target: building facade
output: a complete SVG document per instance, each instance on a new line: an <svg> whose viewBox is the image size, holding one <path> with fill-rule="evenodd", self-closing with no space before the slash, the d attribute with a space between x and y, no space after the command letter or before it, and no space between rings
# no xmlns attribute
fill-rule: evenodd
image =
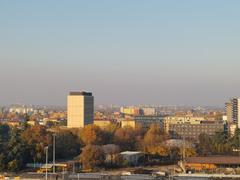
<svg viewBox="0 0 240 180"><path fill-rule="evenodd" d="M95 125L103 129L109 126L114 124L114 120L108 119L94 119L94 125Z"/></svg>
<svg viewBox="0 0 240 180"><path fill-rule="evenodd" d="M200 117L186 116L168 116L164 118L164 128L165 132L167 132L168 133L170 129L169 126L173 124L199 124L206 119L204 117Z"/></svg>
<svg viewBox="0 0 240 180"><path fill-rule="evenodd" d="M68 117L67 124L68 128L80 128L85 126L89 124L93 124L94 114L94 98L92 95L92 93L86 92L70 92L70 93L68 96L67 105Z"/></svg>
<svg viewBox="0 0 240 180"><path fill-rule="evenodd" d="M141 109L137 107L121 107L120 111L122 114L129 115L141 115L143 113Z"/></svg>
<svg viewBox="0 0 240 180"><path fill-rule="evenodd" d="M160 116L129 116L122 120L121 119L121 123L122 127L126 126L130 126L134 128L137 126L135 125L140 125L142 127L147 129L148 128L152 125L150 124L159 124L161 128L163 128L163 124L164 116L162 116L158 115Z"/></svg>
<svg viewBox="0 0 240 180"><path fill-rule="evenodd" d="M231 98L233 99L229 99L231 100L225 104L227 119L229 120L227 120L229 125L232 124L236 124L240 129L240 98Z"/></svg>
<svg viewBox="0 0 240 180"><path fill-rule="evenodd" d="M202 123L196 124L191 124L187 123L181 124L170 124L169 127L169 131L168 133L172 135L175 138L185 138L191 140L198 140L200 134L214 135L216 132L225 130L224 129L224 123L222 122L204 121L200 122Z"/></svg>

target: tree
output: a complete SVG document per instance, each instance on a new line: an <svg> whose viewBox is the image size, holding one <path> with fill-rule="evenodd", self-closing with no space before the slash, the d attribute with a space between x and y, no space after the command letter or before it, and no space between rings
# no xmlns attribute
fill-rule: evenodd
<svg viewBox="0 0 240 180"><path fill-rule="evenodd" d="M15 159L9 162L8 163L8 170L13 171L11 172L15 172L19 170L20 168L17 160Z"/></svg>
<svg viewBox="0 0 240 180"><path fill-rule="evenodd" d="M80 148L81 146L78 137L75 135L70 131L61 131L57 133L56 134L56 157L60 159L67 159L72 158L76 156L80 153Z"/></svg>
<svg viewBox="0 0 240 180"><path fill-rule="evenodd" d="M3 172L6 168L6 166L7 162L6 157L3 152L0 154L0 172Z"/></svg>
<svg viewBox="0 0 240 180"><path fill-rule="evenodd" d="M8 145L8 151L7 158L9 162L8 165L8 170L15 172L16 171L24 168L26 162L27 162L26 150L25 146L26 147L23 143L22 139L20 137L20 130L16 129L18 128L13 128L12 130L11 128L10 139Z"/></svg>
<svg viewBox="0 0 240 180"><path fill-rule="evenodd" d="M0 142L7 142L8 141L10 128L8 125L2 124L0 126Z"/></svg>
<svg viewBox="0 0 240 180"><path fill-rule="evenodd" d="M189 148L185 148L185 157L190 157L198 155L197 154L195 149L193 148L187 147ZM181 148L181 152L180 150L181 156L183 153L183 148Z"/></svg>
<svg viewBox="0 0 240 180"><path fill-rule="evenodd" d="M211 137L209 135L205 134L200 134L199 137L199 142L197 146L197 152L201 155L205 155L203 156L210 155L212 152L212 144Z"/></svg>
<svg viewBox="0 0 240 180"><path fill-rule="evenodd" d="M227 132L223 131L218 131L220 132L216 132L214 136L212 138L212 150L214 154L219 154L223 155L230 152L232 153L232 149L230 145L229 147L229 140Z"/></svg>
<svg viewBox="0 0 240 180"><path fill-rule="evenodd" d="M117 125L110 123L112 124L110 124L106 126L102 129L103 137L103 144L109 144L114 142L114 135L118 127L117 126Z"/></svg>
<svg viewBox="0 0 240 180"><path fill-rule="evenodd" d="M98 126L94 125L88 125L84 127L80 133L80 137L82 141L85 145L93 144L98 145L102 143L103 139L103 134L101 130Z"/></svg>
<svg viewBox="0 0 240 180"><path fill-rule="evenodd" d="M147 152L145 153L156 154L162 156L168 156L169 152L170 151L168 147L164 146L162 143L168 138L166 134L164 134L164 132L160 127L158 124L152 124L146 134L145 134L142 146L143 151Z"/></svg>
<svg viewBox="0 0 240 180"><path fill-rule="evenodd" d="M240 147L240 129L237 128L235 132L233 137L230 139L229 143L232 147L236 149Z"/></svg>
<svg viewBox="0 0 240 180"><path fill-rule="evenodd" d="M120 147L114 144L106 144L108 145L103 145L102 148L105 154L107 162L108 161L110 161L110 165L112 166L113 164L118 165L118 156L120 152Z"/></svg>
<svg viewBox="0 0 240 180"><path fill-rule="evenodd" d="M105 159L104 152L100 146L96 145L88 145L84 147L80 156L80 160L83 166L83 169L95 169L95 168L100 166L104 164Z"/></svg>
<svg viewBox="0 0 240 180"><path fill-rule="evenodd" d="M45 160L45 155L44 148L50 144L52 144L51 139L52 141L52 137L51 133L48 132L44 126L36 125L38 126L33 126L29 127L23 132L21 136L23 140L27 147L29 153L30 159L31 157L34 162L44 162Z"/></svg>
<svg viewBox="0 0 240 180"><path fill-rule="evenodd" d="M135 143L136 143L135 132L133 128L131 127L125 127L123 128L119 128L115 131L114 138L114 143L120 146L121 148L121 150L134 150L136 146Z"/></svg>

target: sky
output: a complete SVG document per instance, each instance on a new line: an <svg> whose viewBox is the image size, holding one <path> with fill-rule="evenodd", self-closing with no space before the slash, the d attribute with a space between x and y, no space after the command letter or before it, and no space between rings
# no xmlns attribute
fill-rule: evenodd
<svg viewBox="0 0 240 180"><path fill-rule="evenodd" d="M185 0L70 0L43 0L39 1L25 0L0 0L0 105L7 105L17 103L43 105L66 105L66 98L69 91L79 91L83 90L93 92L96 104L113 104L124 105L145 104L168 105L201 105L222 106L231 97L240 96L240 0L203 0L199 1Z"/></svg>

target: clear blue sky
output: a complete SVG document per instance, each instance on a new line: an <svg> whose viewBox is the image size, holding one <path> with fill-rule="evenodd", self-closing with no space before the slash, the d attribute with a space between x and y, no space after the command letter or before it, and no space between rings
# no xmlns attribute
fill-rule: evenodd
<svg viewBox="0 0 240 180"><path fill-rule="evenodd" d="M96 104L125 104L200 105L221 105L232 96L240 96L240 0L201 0L197 1L187 0L120 0L116 1L110 0L50 0L33 1L29 0L0 0L0 105L22 102L23 103L61 105L66 105L66 96L70 90L88 90L94 93L96 100Z"/></svg>

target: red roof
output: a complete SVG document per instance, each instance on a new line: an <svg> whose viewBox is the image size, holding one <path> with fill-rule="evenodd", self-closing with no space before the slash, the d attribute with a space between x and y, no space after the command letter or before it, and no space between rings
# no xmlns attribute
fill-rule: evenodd
<svg viewBox="0 0 240 180"><path fill-rule="evenodd" d="M190 157L186 158L186 163L190 163L207 164L220 164L218 165L223 164L240 164L240 157L238 156L210 156L206 157Z"/></svg>

